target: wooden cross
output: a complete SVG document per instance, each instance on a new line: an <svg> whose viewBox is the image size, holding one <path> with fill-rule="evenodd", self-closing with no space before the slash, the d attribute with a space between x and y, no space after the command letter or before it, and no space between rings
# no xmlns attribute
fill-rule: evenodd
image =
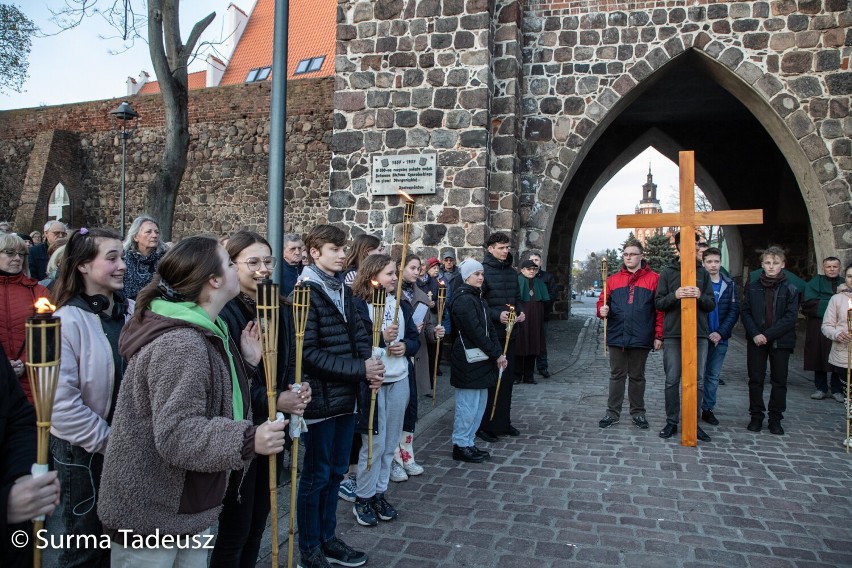
<svg viewBox="0 0 852 568"><path fill-rule="evenodd" d="M694 178L694 151L680 151L679 156L679 182L680 212L672 213L617 215L617 228L653 228L679 226L682 237L680 254L681 274L681 286L696 286L696 246L691 246L696 227L707 225L720 225L763 224L763 213L761 209L700 212L695 211ZM682 367L681 390L681 430L683 446L696 446L697 442L697 298L682 298L681 302L681 347Z"/></svg>

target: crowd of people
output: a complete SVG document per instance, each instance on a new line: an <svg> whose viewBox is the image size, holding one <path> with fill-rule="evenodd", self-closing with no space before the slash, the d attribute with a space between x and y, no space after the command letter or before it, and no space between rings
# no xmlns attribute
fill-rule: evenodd
<svg viewBox="0 0 852 568"><path fill-rule="evenodd" d="M607 343L610 366L609 394L606 413L598 424L600 428L609 428L620 421L626 382L632 423L638 428L649 429L644 403L646 359L651 350L663 350L666 422L658 436L668 439L678 432L681 406L681 299L695 298L697 310L697 418L713 427L720 424L714 412L721 372L734 326L740 321L745 332L749 404L748 431L760 432L768 413L768 431L776 435L784 435L782 423L786 409L788 367L796 342L796 325L802 296L801 310L808 319L805 352L805 370L813 370L816 389L811 398L847 402L841 379L846 373L845 353L850 340L846 320L846 311L852 303L852 264L841 274L839 258L829 257L823 261L824 274L819 274L807 283L802 294L796 285L787 279L785 250L771 245L761 254L761 269L751 274L741 294L722 264L722 251L696 239L696 286L681 286L679 255L657 275L645 262L643 245L634 239L625 243L622 250L623 263L618 271L607 278L607 293L597 300L597 316L608 321ZM711 438L699 425L696 438L709 443ZM768 404L764 399L767 369L769 373L770 391ZM680 232L675 237L675 247L680 250Z"/></svg>
<svg viewBox="0 0 852 568"><path fill-rule="evenodd" d="M512 422L513 386L549 376L544 325L557 297L556 277L541 269L542 256L534 251L516 265L507 233L490 234L482 258L459 261L451 250L425 260L414 254L392 259L377 236L361 234L348 243L344 230L320 224L304 235L285 234L282 260L260 234L243 230L222 238L192 235L172 245L161 242L158 222L145 214L135 219L124 239L109 229L83 227L71 231L59 221L48 222L34 245L0 226L0 425L3 474L0 490L0 529L4 566L29 566L32 549L11 547L8 535L47 513L46 537L88 536L107 539L109 546L56 546L44 552L49 566L254 566L269 515L270 459L284 471L282 455L290 445L288 421L270 421L257 309L258 286L283 261L282 300L274 407L288 418L301 417L308 429L300 435L305 457L297 489L298 546L302 568L365 565L368 553L349 547L337 534L338 498L351 502L355 522L366 528L398 518L390 486L425 472L414 456L418 396L432 396L440 341L448 361L455 408L449 455L458 462L481 463L492 456L476 444L521 434ZM598 299L597 314L609 321L608 345L611 371L607 412L598 425L604 429L619 422L626 387L632 424L649 429L644 402L646 361L650 350L664 349L666 420L660 438L676 434L680 417L680 300L695 297L698 308L698 414L705 423L718 425L714 412L721 369L734 325L741 319L748 340L749 430L760 432L767 408L762 397L767 366L770 372L769 432L783 435L787 366L794 343L800 292L785 279L785 252L773 246L762 253L762 270L740 295L716 248L699 247L696 286L681 286L678 258L658 274L648 268L641 243L630 241L623 246L623 265L607 281L607 293ZM839 399L848 335L845 314L852 297L852 264L841 274L839 260L831 256L805 290L803 311L816 322L809 326L807 368L815 371L815 398ZM28 472L35 459L35 419L26 371L25 323L39 297L50 297L62 322L61 357L50 434L50 473L35 477ZM297 285L310 289L302 354L302 384L294 389L296 354L290 296ZM168 548L132 540L153 535L195 544ZM384 307L373 305L383 290ZM698 440L711 441L701 427Z"/></svg>

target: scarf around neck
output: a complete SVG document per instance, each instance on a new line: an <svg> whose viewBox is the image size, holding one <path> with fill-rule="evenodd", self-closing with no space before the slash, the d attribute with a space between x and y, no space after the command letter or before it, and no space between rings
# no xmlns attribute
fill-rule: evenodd
<svg viewBox="0 0 852 568"><path fill-rule="evenodd" d="M774 301L779 287L787 281L786 275L782 270L777 277L773 278L768 277L764 271L762 271L759 278L760 283L763 287L765 296L764 301L764 330L772 326L774 322Z"/></svg>
<svg viewBox="0 0 852 568"><path fill-rule="evenodd" d="M208 314L197 304L193 302L170 302L159 298L153 300L150 305L150 310L154 313L166 317L183 321L197 326L210 332L222 341L226 351L232 382L232 396L233 418L236 422L244 419L243 397L232 354L229 346L227 326L221 318L217 317L215 321L211 321Z"/></svg>

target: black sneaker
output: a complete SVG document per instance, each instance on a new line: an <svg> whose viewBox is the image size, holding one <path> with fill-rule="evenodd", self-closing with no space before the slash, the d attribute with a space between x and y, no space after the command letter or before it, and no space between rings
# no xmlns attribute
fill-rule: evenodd
<svg viewBox="0 0 852 568"><path fill-rule="evenodd" d="M453 446L452 458L457 461L461 461L471 463L480 463L486 459L481 453L474 452L474 446L466 447L460 447L454 444Z"/></svg>
<svg viewBox="0 0 852 568"><path fill-rule="evenodd" d="M763 424L763 416L754 414L756 415L752 415L751 419L747 427L748 430L754 432L760 432L762 428Z"/></svg>
<svg viewBox="0 0 852 568"><path fill-rule="evenodd" d="M697 427L697 439L703 442L709 442L711 441L711 437L707 434L699 427Z"/></svg>
<svg viewBox="0 0 852 568"><path fill-rule="evenodd" d="M384 493L379 493L374 496L371 502L371 504L378 518L383 521L390 521L397 518L398 514L394 507L386 500Z"/></svg>
<svg viewBox="0 0 852 568"><path fill-rule="evenodd" d="M298 568L331 568L331 567L323 551L322 547L319 547L309 552L300 551L300 562L297 564Z"/></svg>
<svg viewBox="0 0 852 568"><path fill-rule="evenodd" d="M715 426L719 425L719 422L712 411L713 410L703 410L701 416L702 420L706 422L711 425Z"/></svg>
<svg viewBox="0 0 852 568"><path fill-rule="evenodd" d="M778 435L784 435L784 430L779 420L770 420L768 424L768 429L771 434Z"/></svg>
<svg viewBox="0 0 852 568"><path fill-rule="evenodd" d="M491 443L499 442L499 438L493 433L483 430L479 430L476 432L476 436L485 441Z"/></svg>
<svg viewBox="0 0 852 568"><path fill-rule="evenodd" d="M371 499L366 499L358 497L353 508L353 513L358 523L363 526L376 526L378 523L375 512L371 504Z"/></svg>
<svg viewBox="0 0 852 568"><path fill-rule="evenodd" d="M659 437L664 439L672 437L673 435L677 433L677 425L673 424L667 423L664 427L659 433Z"/></svg>
<svg viewBox="0 0 852 568"><path fill-rule="evenodd" d="M632 417L632 421L634 425L638 428L643 429L649 429L649 424L645 416L646 415L637 415Z"/></svg>
<svg viewBox="0 0 852 568"><path fill-rule="evenodd" d="M473 452L484 458L482 459L489 459L490 457L490 453L477 447L474 445L475 446L471 446Z"/></svg>
<svg viewBox="0 0 852 568"><path fill-rule="evenodd" d="M621 420L617 417L614 417L610 415L606 415L605 417L600 420L598 424L600 428L604 429L616 424Z"/></svg>
<svg viewBox="0 0 852 568"><path fill-rule="evenodd" d="M348 567L358 567L366 564L368 557L366 553L353 549L335 536L334 538L326 542L322 546L322 550L326 560L330 563Z"/></svg>

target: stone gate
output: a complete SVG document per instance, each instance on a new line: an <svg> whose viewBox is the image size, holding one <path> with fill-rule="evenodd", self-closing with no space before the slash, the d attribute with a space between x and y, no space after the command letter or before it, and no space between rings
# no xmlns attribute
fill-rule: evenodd
<svg viewBox="0 0 852 568"><path fill-rule="evenodd" d="M762 207L766 212L764 226L728 231L734 271L755 263L756 253L771 241L789 248L806 274L816 260L833 253L852 261L852 144L850 55L852 51L852 11L849 0L727 2L685 1L637 2L533 0L339 0L333 149L329 219L347 226L353 234L363 231L379 233L389 242L402 213L397 198L370 195L370 158L377 154L436 152L439 159L437 194L419 198L413 247L429 254L451 246L461 255L478 254L489 231L510 231L520 251L535 248L544 250L551 269L569 267L573 243L586 209L609 177L650 144L673 159L681 148L696 150L697 179L716 209ZM613 214L632 212L634 203L613 204Z"/></svg>

